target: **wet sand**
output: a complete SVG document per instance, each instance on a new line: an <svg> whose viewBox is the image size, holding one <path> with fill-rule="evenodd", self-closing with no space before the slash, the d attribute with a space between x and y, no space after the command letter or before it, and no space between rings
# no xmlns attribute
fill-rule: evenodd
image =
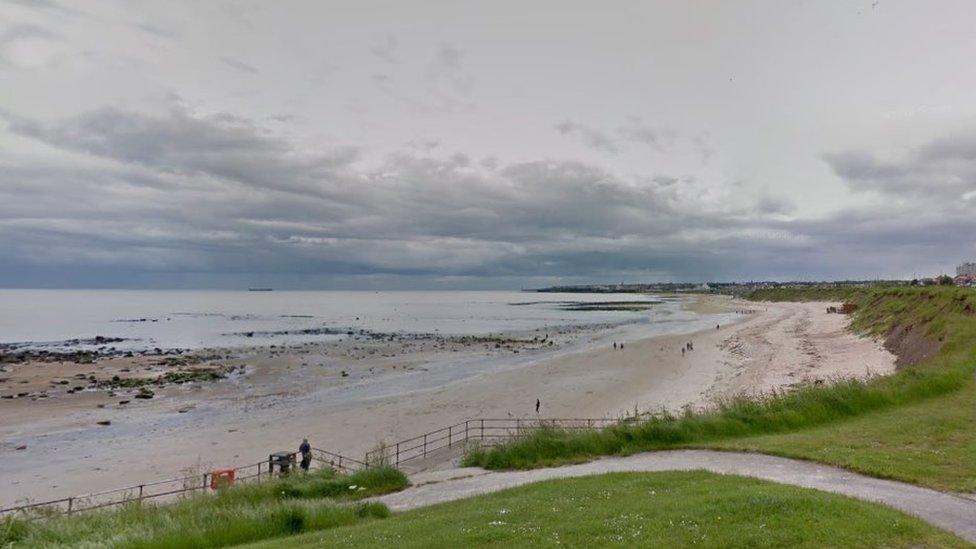
<svg viewBox="0 0 976 549"><path fill-rule="evenodd" d="M85 392L40 400L16 399L0 400L0 485L5 486L0 504L73 495L164 478L188 469L198 470L256 462L274 451L291 449L305 436L314 446L358 457L381 441L394 441L473 417L535 417L534 402L540 398L542 417L615 417L638 412L706 406L716 399L739 393L756 393L834 377L880 375L894 370L894 358L876 342L847 333L845 316L825 314L826 304L763 304L736 302L725 297L694 298L687 307L707 315L741 310L732 323L691 333L618 340L625 348L614 350L609 341L593 339L599 347L573 353L582 343L578 334L553 334L519 338L521 342L395 341L349 341L339 344L290 346L286 348L240 350L219 364L246 366L245 372L214 383L190 383L156 390L155 398L118 404L126 395L107 396L106 392ZM687 342L693 342L695 350L680 354Z"/></svg>

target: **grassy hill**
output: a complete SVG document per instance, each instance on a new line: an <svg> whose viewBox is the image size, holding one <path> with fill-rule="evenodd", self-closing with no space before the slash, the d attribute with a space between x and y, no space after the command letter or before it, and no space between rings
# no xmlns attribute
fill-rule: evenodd
<svg viewBox="0 0 976 549"><path fill-rule="evenodd" d="M820 461L854 469L867 474L903 480L942 489L976 492L976 329L976 290L948 287L889 287L868 289L845 288L764 290L747 297L757 300L810 300L849 301L858 306L850 327L868 336L885 338L887 347L900 356L900 368L895 374L865 382L846 381L826 386L806 386L792 392L754 399L738 399L706 413L656 417L635 425L625 425L599 432L570 432L543 430L526 439L493 449L473 452L466 457L466 463L491 469L526 468L583 461L598 456L667 448L688 447L749 450Z"/></svg>
<svg viewBox="0 0 976 549"><path fill-rule="evenodd" d="M543 482L491 494L402 513L390 518L252 545L249 549L269 549L284 545L306 547L402 547L406 548L563 546L574 547L912 547L972 547L965 542L890 508L811 490L738 477L699 472L670 472L662 473L620 473Z"/></svg>

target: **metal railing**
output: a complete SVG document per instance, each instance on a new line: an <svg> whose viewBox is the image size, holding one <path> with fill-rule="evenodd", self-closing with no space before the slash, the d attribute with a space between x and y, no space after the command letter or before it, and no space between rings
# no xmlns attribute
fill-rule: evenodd
<svg viewBox="0 0 976 549"><path fill-rule="evenodd" d="M600 429L619 423L620 419L602 418L475 418L390 444L384 444L377 448L366 452L363 462L365 466L390 465L396 467L408 462L425 459L438 450L449 449L476 441L479 445L491 445L526 436L534 430L542 428L552 428L564 430L587 430Z"/></svg>
<svg viewBox="0 0 976 549"><path fill-rule="evenodd" d="M366 463L343 455L324 450L313 448L312 451L313 462L317 462L322 466L327 466L341 472L350 473L366 468Z"/></svg>
<svg viewBox="0 0 976 549"><path fill-rule="evenodd" d="M197 492L207 492L211 490L212 471L203 473L139 484L116 489L8 507L0 509L0 516L20 513L29 514L36 518L88 511L152 500L162 500L166 498L173 498ZM313 448L312 453L313 463L318 469L327 467L346 473L353 472L365 467L364 462L329 451ZM257 482L274 478L276 474L268 460L234 468L235 476L235 483Z"/></svg>
<svg viewBox="0 0 976 549"><path fill-rule="evenodd" d="M496 444L523 437L540 428L552 428L564 430L587 430L600 429L620 423L620 418L477 418L468 420L366 452L362 461L330 451L312 448L312 459L317 468L331 468L344 473L350 473L373 466L388 465L398 467L405 463L426 459L439 450L461 447L473 442L483 446ZM211 489L212 472L196 474L156 481L100 492L24 504L0 509L0 517L21 512L37 518L88 511L150 500L162 500L199 492L207 493ZM236 483L256 482L271 479L276 475L269 460L234 468Z"/></svg>

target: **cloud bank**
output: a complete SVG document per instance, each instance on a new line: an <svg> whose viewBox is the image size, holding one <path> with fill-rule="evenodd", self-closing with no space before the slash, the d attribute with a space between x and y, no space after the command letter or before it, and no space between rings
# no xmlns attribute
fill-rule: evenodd
<svg viewBox="0 0 976 549"><path fill-rule="evenodd" d="M826 163L855 190L903 198L915 192L933 214L921 213L914 200L901 206L845 211L817 220L791 219L789 198L767 195L737 199L731 188L680 176L622 177L592 164L576 161L478 162L460 154L438 157L398 152L369 168L359 164L356 147L307 150L249 120L226 114L198 116L176 106L164 114L149 115L107 107L49 123L6 114L7 131L64 153L58 165L40 165L7 157L1 158L0 254L31 273L43 267L97 273L117 272L105 284L123 284L127 275L143 280L147 273L193 273L197 281L237 275L259 279L337 283L343 277L350 287L368 280L407 285L438 285L438 281L480 287L498 283L633 279L721 280L771 276L810 277L877 272L879 276L911 267L906 258L934 260L952 246L965 247L976 226L968 194L976 189L976 140L966 135L935 141L902 158L882 161L864 153L844 152L825 155Z"/></svg>
<svg viewBox="0 0 976 549"><path fill-rule="evenodd" d="M103 2L69 7L59 0L0 2L0 286L407 288L513 288L557 284L624 281L863 278L932 275L976 256L976 107L971 98L976 72L961 69L957 59L976 57L972 14L952 5L887 4L863 13L848 3L766 3L758 10L731 4L646 2L621 11L583 4L499 2L418 7L404 3L343 8L302 0L272 10L263 2Z"/></svg>

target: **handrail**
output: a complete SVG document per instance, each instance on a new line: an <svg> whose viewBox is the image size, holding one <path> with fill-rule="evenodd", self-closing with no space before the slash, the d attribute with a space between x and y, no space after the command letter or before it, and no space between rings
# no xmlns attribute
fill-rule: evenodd
<svg viewBox="0 0 976 549"><path fill-rule="evenodd" d="M205 472L198 475L171 478L138 484L125 487L25 504L0 509L0 516L42 508L51 507L54 514L64 513L69 514L186 493L210 489L211 472ZM236 480L243 482L251 479L272 478L273 473L266 460L233 468ZM342 470L351 471L364 467L361 461L340 454L319 449L312 450L331 459L326 459L312 455L319 462ZM151 492L147 489L166 486L175 485L180 487L164 488L158 492ZM96 501L103 497L118 495L122 496L106 501Z"/></svg>
<svg viewBox="0 0 976 549"><path fill-rule="evenodd" d="M466 444L472 440L491 442L525 436L521 431L547 427L566 429L599 429L619 423L620 419L610 418L474 418L389 444L365 453L363 462L365 466L391 464L398 467L403 463L414 460L427 458L430 453L457 445Z"/></svg>
<svg viewBox="0 0 976 549"><path fill-rule="evenodd" d="M397 467L404 463L426 458L433 452L475 441L485 444L527 436L531 430L546 427L565 429L600 429L619 423L620 419L608 418L472 418L365 452L363 461L320 448L312 448L312 459L318 463L343 471L350 472L378 465L391 464ZM54 513L75 513L202 490L208 490L211 473L205 472L200 474L154 481L126 487L4 508L0 508L0 516L46 507L54 507ZM265 460L234 468L236 479L241 482L253 479L273 478L271 467ZM178 483L178 487L155 492L150 489ZM92 500L122 493L120 498L99 502Z"/></svg>

